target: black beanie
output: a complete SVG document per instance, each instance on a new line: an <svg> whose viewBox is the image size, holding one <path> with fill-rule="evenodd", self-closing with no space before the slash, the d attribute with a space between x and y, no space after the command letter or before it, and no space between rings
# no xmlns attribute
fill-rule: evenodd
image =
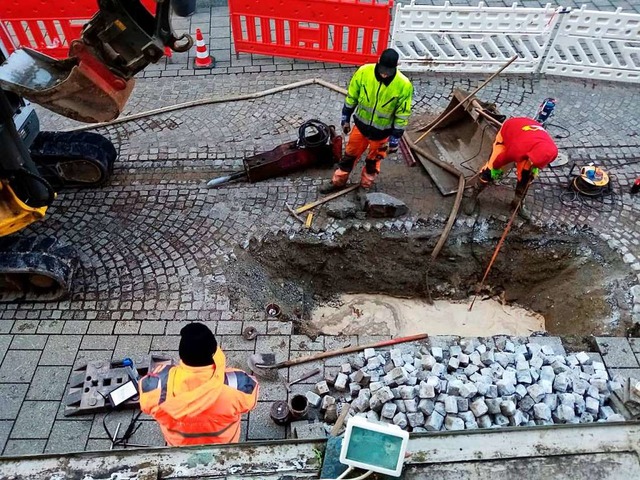
<svg viewBox="0 0 640 480"><path fill-rule="evenodd" d="M181 337L179 345L179 356L183 363L189 366L197 367L211 365L214 363L213 356L217 349L217 342L214 335L206 325L194 322L187 325L181 329L180 333Z"/></svg>
<svg viewBox="0 0 640 480"><path fill-rule="evenodd" d="M393 75L395 74L399 59L399 54L395 50L390 48L383 51L378 61L378 68L381 73L389 75Z"/></svg>

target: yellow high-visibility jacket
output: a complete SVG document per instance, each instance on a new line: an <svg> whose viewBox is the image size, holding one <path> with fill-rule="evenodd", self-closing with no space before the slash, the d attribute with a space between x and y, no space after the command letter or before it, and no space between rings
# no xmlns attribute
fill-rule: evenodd
<svg viewBox="0 0 640 480"><path fill-rule="evenodd" d="M358 69L351 79L344 105L346 110L353 111L356 124L365 136L372 140L380 140L390 135L401 136L408 123L411 112L411 106L413 91L413 87L409 79L398 70L388 86L376 79L375 70L376 64L365 64Z"/></svg>

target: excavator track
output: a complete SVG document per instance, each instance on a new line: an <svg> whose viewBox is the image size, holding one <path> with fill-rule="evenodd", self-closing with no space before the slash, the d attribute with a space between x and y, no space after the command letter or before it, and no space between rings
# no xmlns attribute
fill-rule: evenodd
<svg viewBox="0 0 640 480"><path fill-rule="evenodd" d="M78 255L74 248L60 245L55 238L11 237L0 238L0 302L32 302L55 301L65 298L70 293L73 280L78 263ZM117 153L112 143L101 135L90 132L40 132L35 139L30 148L31 157L36 164L41 175L57 190L65 188L84 188L100 186L107 182L112 172Z"/></svg>
<svg viewBox="0 0 640 480"><path fill-rule="evenodd" d="M102 135L91 132L40 132L35 139L30 148L31 157L38 167L41 175L56 189L65 188L76 188L97 187L103 185L110 177L117 154L116 150L112 143Z"/></svg>
<svg viewBox="0 0 640 480"><path fill-rule="evenodd" d="M63 299L68 295L78 262L78 257L76 252L72 247L59 245L56 239L51 237L43 238L19 238L5 237L0 240L0 302L6 303L11 302L53 301Z"/></svg>

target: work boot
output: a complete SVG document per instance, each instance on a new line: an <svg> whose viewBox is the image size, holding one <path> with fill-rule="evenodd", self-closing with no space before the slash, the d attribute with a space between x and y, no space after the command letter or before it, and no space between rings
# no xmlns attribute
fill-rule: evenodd
<svg viewBox="0 0 640 480"><path fill-rule="evenodd" d="M531 220L531 213L527 207L524 198L521 202L521 197L517 196L513 200L510 205L512 210L516 208L520 202L520 207L518 211L518 215L527 222Z"/></svg>
<svg viewBox="0 0 640 480"><path fill-rule="evenodd" d="M476 183L469 191L465 191L463 197L462 208L463 212L467 215L471 215L473 214L477 204L479 194L483 191L487 184L481 183Z"/></svg>

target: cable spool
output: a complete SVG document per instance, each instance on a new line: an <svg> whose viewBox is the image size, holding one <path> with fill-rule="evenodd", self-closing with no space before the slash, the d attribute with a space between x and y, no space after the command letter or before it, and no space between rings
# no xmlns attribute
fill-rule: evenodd
<svg viewBox="0 0 640 480"><path fill-rule="evenodd" d="M609 192L611 191L609 174L599 167L592 165L581 168L580 175L575 176L571 181L571 189L580 194L590 197L597 197Z"/></svg>

